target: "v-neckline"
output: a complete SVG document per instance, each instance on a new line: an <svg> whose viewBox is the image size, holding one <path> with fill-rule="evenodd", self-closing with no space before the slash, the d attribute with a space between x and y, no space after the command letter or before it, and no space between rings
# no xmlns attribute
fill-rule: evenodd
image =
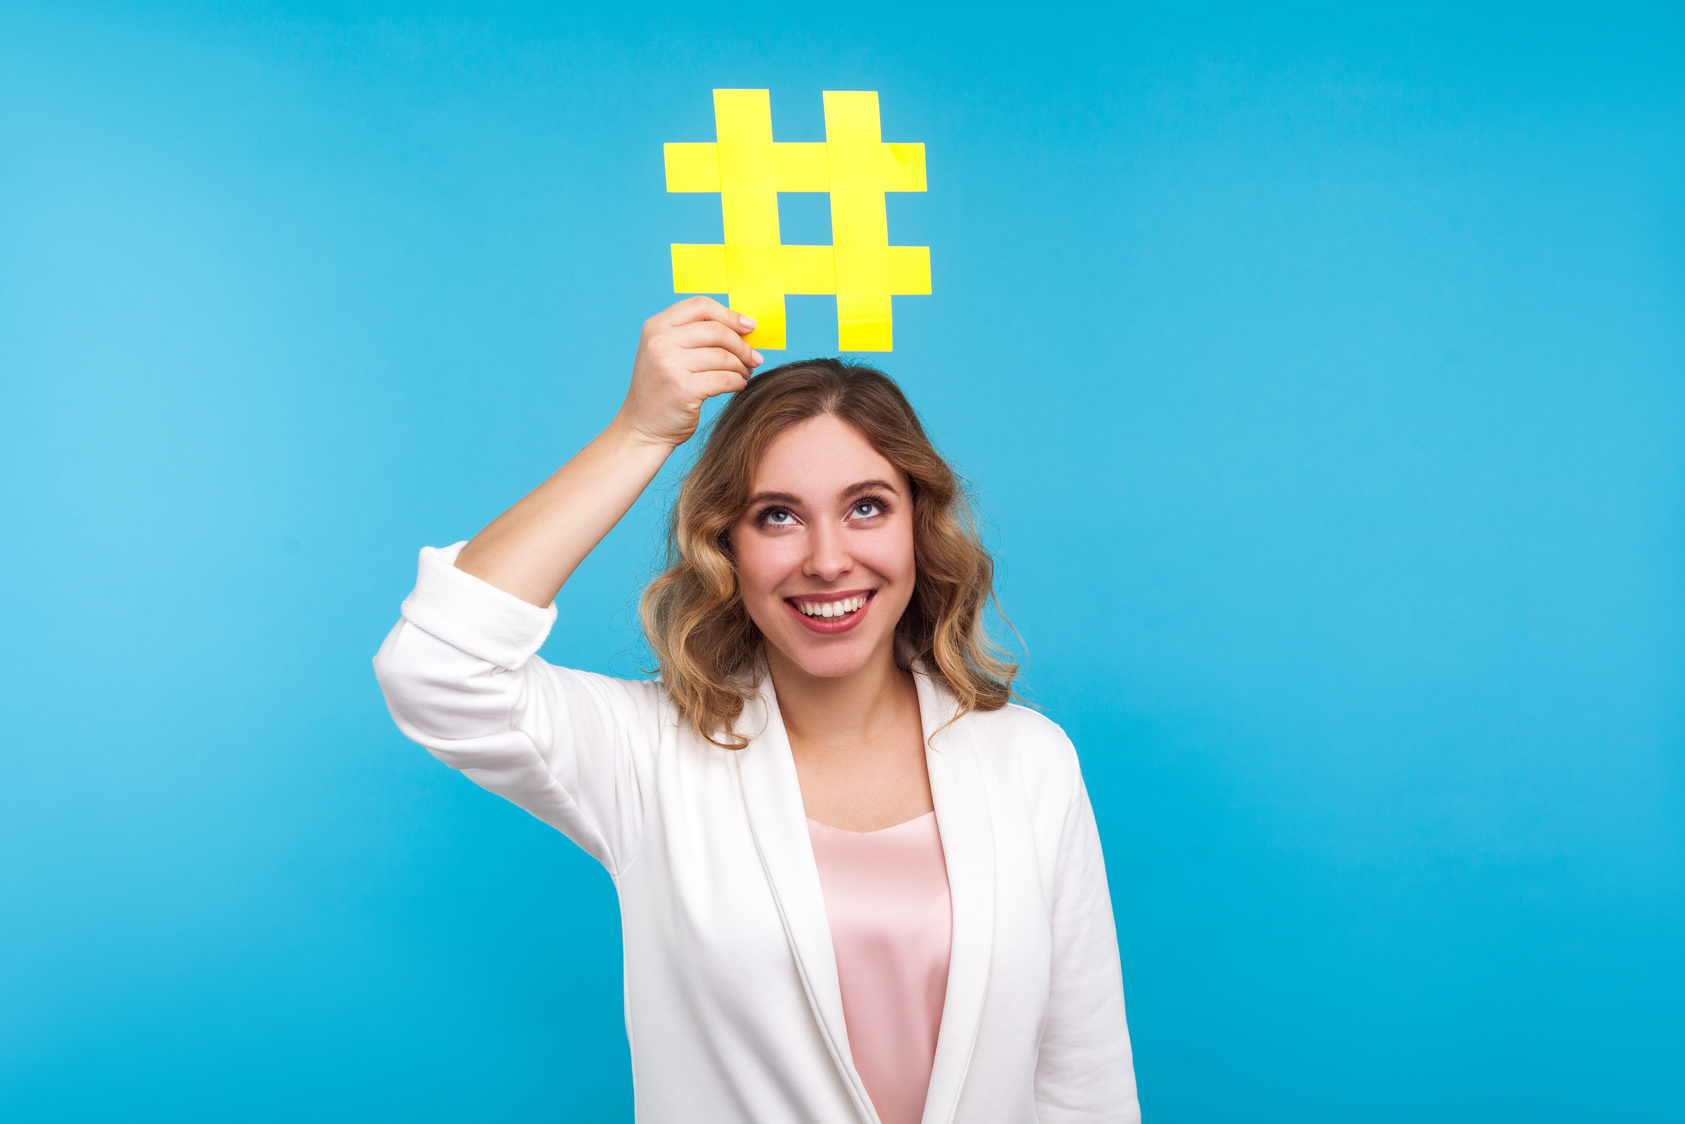
<svg viewBox="0 0 1685 1124"><path fill-rule="evenodd" d="M931 791L951 892L953 933L948 982L927 1099L926 1121L948 1123L957 1109L978 1034L991 971L994 933L996 859L989 787L966 722L953 722L954 703L920 668L915 670ZM763 670L757 694L733 726L750 743L727 758L737 776L750 830L811 1008L832 1058L863 1121L873 1121L877 1116L850 1054L830 928L793 757L770 678Z"/></svg>

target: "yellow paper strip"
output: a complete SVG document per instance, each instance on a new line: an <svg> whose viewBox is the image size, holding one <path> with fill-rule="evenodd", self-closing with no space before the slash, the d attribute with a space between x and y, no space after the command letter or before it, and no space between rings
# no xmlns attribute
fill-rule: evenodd
<svg viewBox="0 0 1685 1124"><path fill-rule="evenodd" d="M716 145L712 143L669 143L664 145L664 157L668 192L720 192L719 164Z"/></svg>
<svg viewBox="0 0 1685 1124"><path fill-rule="evenodd" d="M729 289L725 245L673 244L671 248L675 293L724 293Z"/></svg>
<svg viewBox="0 0 1685 1124"><path fill-rule="evenodd" d="M829 190L829 175L826 143L774 143L777 190L785 192L825 192Z"/></svg>
<svg viewBox="0 0 1685 1124"><path fill-rule="evenodd" d="M837 289L833 249L829 246L784 246L781 265L784 291L791 294L808 294L817 295L834 294Z"/></svg>
<svg viewBox="0 0 1685 1124"><path fill-rule="evenodd" d="M889 246L887 252L888 264L889 292L895 295L930 295L932 290L929 249L925 247Z"/></svg>

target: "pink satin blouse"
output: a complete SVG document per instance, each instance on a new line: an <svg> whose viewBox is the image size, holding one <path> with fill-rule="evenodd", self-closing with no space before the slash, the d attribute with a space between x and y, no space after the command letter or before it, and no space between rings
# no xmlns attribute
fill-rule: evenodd
<svg viewBox="0 0 1685 1124"><path fill-rule="evenodd" d="M862 834L807 820L835 949L848 1037L853 1060L883 1124L917 1124L923 1116L945 997L952 933L951 904L945 864L934 812L888 828Z"/></svg>

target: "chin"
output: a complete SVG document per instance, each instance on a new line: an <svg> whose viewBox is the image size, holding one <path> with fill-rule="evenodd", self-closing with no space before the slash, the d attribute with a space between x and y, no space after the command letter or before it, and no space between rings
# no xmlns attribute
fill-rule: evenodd
<svg viewBox="0 0 1685 1124"><path fill-rule="evenodd" d="M771 641L784 658L808 676L827 679L845 678L857 673L869 665L880 642L879 638L851 637L845 642L817 642L807 634L791 637L779 637ZM882 638L886 643L892 638Z"/></svg>
<svg viewBox="0 0 1685 1124"><path fill-rule="evenodd" d="M848 677L860 671L869 662L864 658L828 653L816 654L793 661L810 677L831 679Z"/></svg>

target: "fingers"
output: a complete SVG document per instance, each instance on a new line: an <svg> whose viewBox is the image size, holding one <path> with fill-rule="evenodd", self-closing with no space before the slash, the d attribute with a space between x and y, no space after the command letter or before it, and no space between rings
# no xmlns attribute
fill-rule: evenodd
<svg viewBox="0 0 1685 1124"><path fill-rule="evenodd" d="M732 352L722 348L699 348L688 350L684 353L689 370L695 373L727 372L739 375L746 379L752 372L752 365L745 362Z"/></svg>
<svg viewBox="0 0 1685 1124"><path fill-rule="evenodd" d="M721 323L710 319L686 324L669 329L666 334L672 342L685 349L703 349L712 348L728 351L746 368L757 366L762 362L761 356L735 331Z"/></svg>
<svg viewBox="0 0 1685 1124"><path fill-rule="evenodd" d="M705 372L710 376L714 376L709 383L709 388L705 392L707 397L712 397L719 394L739 392L747 386L747 379L746 375L727 370Z"/></svg>
<svg viewBox="0 0 1685 1124"><path fill-rule="evenodd" d="M739 334L745 334L756 328L756 321L727 308L711 298L703 296L696 296L676 303L650 319L664 328L704 321L714 321Z"/></svg>
<svg viewBox="0 0 1685 1124"><path fill-rule="evenodd" d="M676 304L645 321L634 360L631 384L622 411L627 423L637 431L676 446L689 438L696 428L701 402L709 397L744 390L753 369L763 363L763 357L742 338L757 327L753 319L742 316L709 298L698 296Z"/></svg>

